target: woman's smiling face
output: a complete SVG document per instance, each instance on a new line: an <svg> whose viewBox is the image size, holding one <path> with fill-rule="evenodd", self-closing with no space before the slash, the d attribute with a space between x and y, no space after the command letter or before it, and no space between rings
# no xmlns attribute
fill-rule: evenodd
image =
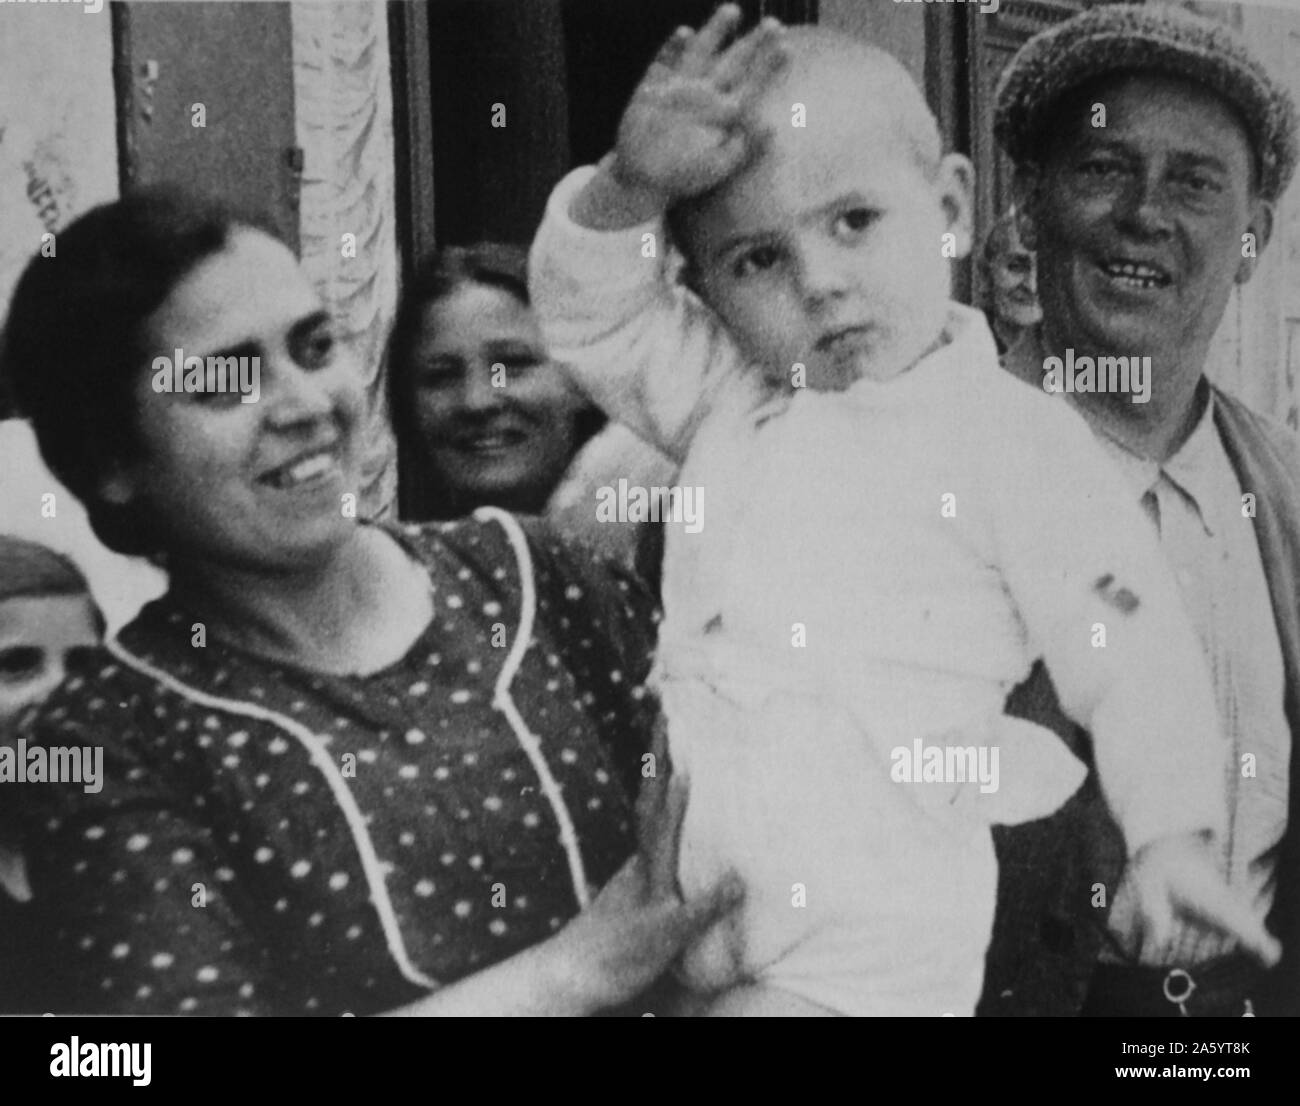
<svg viewBox="0 0 1300 1106"><path fill-rule="evenodd" d="M244 568L292 568L348 535L356 522L344 496L358 493L360 451L356 433L366 403L358 364L334 336L329 317L288 248L266 234L243 228L233 231L225 248L194 266L146 323L144 344L149 353L135 386L141 461L106 477L102 492L109 501L136 504L149 511L163 548L175 557L216 561ZM185 357L233 356L259 359L260 393L256 402L242 403L239 393L156 393L149 365L155 356L173 358L179 348Z"/></svg>
<svg viewBox="0 0 1300 1106"><path fill-rule="evenodd" d="M411 378L416 421L421 440L441 486L458 504L492 504L519 511L539 511L569 464L576 446L576 420L585 403L546 352L536 318L530 308L504 289L469 282L425 308L422 332L413 345Z"/></svg>

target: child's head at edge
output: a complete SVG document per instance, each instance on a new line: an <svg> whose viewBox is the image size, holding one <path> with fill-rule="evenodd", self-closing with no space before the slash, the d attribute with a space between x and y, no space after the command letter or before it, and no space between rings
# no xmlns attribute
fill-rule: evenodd
<svg viewBox="0 0 1300 1106"><path fill-rule="evenodd" d="M674 240L687 259L686 278L774 384L799 384L796 365L804 365L803 384L817 390L840 390L865 375L881 381L903 372L940 342L950 293L949 258L970 252L972 167L962 155L942 155L937 125L913 79L895 58L874 46L822 28L796 27L783 32L788 63L751 110L757 149L747 163L718 189L675 205L668 217Z"/></svg>
<svg viewBox="0 0 1300 1106"><path fill-rule="evenodd" d="M84 576L69 559L37 543L0 534L0 737L4 736L23 709L42 701L65 677L68 657L73 649L98 645L104 635L104 621L91 596Z"/></svg>

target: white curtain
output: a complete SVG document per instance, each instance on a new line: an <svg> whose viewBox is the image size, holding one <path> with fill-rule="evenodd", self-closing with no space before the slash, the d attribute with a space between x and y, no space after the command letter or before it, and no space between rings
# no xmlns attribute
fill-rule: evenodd
<svg viewBox="0 0 1300 1106"><path fill-rule="evenodd" d="M334 311L362 360L374 402L367 443L360 513L369 517L385 515L395 507L395 456L383 403L381 353L396 305L398 262L395 225L393 128L386 7L372 0L292 4L293 56L297 141L305 154L301 186L300 237L303 266ZM345 235L354 235L355 250L348 249Z"/></svg>

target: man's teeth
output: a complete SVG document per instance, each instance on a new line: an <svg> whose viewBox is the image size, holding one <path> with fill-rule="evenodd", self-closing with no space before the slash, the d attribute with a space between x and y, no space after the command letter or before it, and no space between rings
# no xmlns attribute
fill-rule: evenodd
<svg viewBox="0 0 1300 1106"><path fill-rule="evenodd" d="M293 465L286 470L282 470L275 475L273 482L277 487L289 487L297 485L321 475L333 465L334 461L332 454L324 452L312 455Z"/></svg>
<svg viewBox="0 0 1300 1106"><path fill-rule="evenodd" d="M1109 276L1133 287L1150 288L1162 286L1168 283L1169 278L1163 271L1146 265L1126 262L1108 262L1102 266Z"/></svg>
<svg viewBox="0 0 1300 1106"><path fill-rule="evenodd" d="M502 431L497 433L481 435L468 439L465 444L469 449L482 451L502 449L512 446L519 440L519 434L509 431Z"/></svg>

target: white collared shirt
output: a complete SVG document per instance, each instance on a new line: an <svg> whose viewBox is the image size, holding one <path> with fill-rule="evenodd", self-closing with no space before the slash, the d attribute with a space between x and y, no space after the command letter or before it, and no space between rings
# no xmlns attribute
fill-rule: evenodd
<svg viewBox="0 0 1300 1106"><path fill-rule="evenodd" d="M1231 884L1262 918L1271 907L1275 890L1276 847L1285 833L1288 815L1291 738L1284 710L1284 663L1253 518L1214 421L1213 396L1183 447L1163 464L1136 455L1083 412L1145 509L1172 569L1187 611L1199 633L1210 668L1221 723L1232 750L1224 773L1230 820L1229 833L1222 842L1221 869ZM1140 949L1141 962L1155 965L1196 964L1228 952L1232 945L1223 938L1182 925L1165 948ZM1121 885L1110 918L1110 930L1127 958L1140 955L1129 886Z"/></svg>

